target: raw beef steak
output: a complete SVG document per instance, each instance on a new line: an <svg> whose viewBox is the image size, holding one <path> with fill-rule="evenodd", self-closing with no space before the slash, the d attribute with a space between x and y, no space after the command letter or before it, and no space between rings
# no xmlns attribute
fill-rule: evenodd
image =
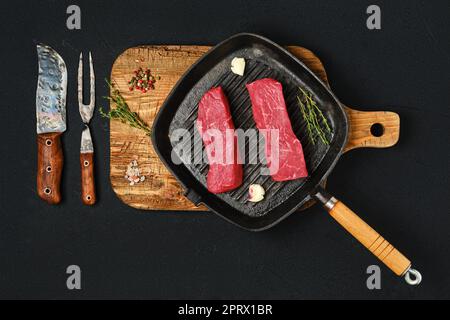
<svg viewBox="0 0 450 320"><path fill-rule="evenodd" d="M284 181L307 177L308 175L302 147L301 143L292 130L292 126L287 111L281 84L273 79L268 78L258 80L246 85L248 91L251 99L253 115L258 128L265 138L265 152L267 163L271 177L276 181Z"/></svg>
<svg viewBox="0 0 450 320"><path fill-rule="evenodd" d="M216 194L226 192L234 189L242 185L243 173L242 165L239 161L237 139L234 134L234 125L231 116L228 101L221 87L217 87L211 89L205 93L200 102L198 110L197 127L204 143L209 163L209 169L207 175L207 187L209 191Z"/></svg>

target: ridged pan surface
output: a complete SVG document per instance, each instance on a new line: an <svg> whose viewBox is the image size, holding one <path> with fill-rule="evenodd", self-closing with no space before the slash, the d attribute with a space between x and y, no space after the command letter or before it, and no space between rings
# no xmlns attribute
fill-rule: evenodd
<svg viewBox="0 0 450 320"><path fill-rule="evenodd" d="M201 202L225 218L247 229L258 230L267 228L283 219L310 198L311 193L329 173L340 155L346 142L348 127L345 113L336 98L314 74L285 50L266 39L253 34L239 34L216 46L194 65L177 84L161 109L155 122L152 137L155 148L162 160L187 190L187 195L195 202ZM264 150L259 150L262 145L251 139L245 139L245 146L241 145L241 156L247 161L244 165L244 182L239 188L226 193L215 195L208 192L206 188L206 176L208 169L208 164L198 159L206 159L204 148L196 126L198 104L204 93L213 87L221 86L228 97L232 117L236 128L245 131L256 128L252 112L250 98L245 84L267 77L275 79L282 84L288 112L295 134L301 141L309 174L308 178L282 182L274 182L269 175L262 174L265 167L264 160ZM317 141L313 146L308 137L306 124L302 117L296 98L299 86L310 91L331 126L332 131L331 142L328 146ZM265 199L257 203L247 202L249 185L256 183L262 185L266 192ZM235 57L243 57L247 61L244 76L235 75L230 69L231 60ZM194 139L170 139L179 128L185 130ZM172 161L174 157L183 164L176 164ZM188 154L180 151L189 149Z"/></svg>

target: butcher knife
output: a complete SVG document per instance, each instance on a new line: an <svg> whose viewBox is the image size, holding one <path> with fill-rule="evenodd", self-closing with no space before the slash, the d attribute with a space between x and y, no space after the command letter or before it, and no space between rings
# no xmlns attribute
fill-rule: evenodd
<svg viewBox="0 0 450 320"><path fill-rule="evenodd" d="M67 81L67 71L66 64L58 53L49 46L42 44L37 44L38 66L38 78L36 98L37 134L38 153L37 182L37 192L40 198L51 204L58 204L61 200L60 184L63 166L63 153L61 141L61 135L66 129L66 103Z"/></svg>

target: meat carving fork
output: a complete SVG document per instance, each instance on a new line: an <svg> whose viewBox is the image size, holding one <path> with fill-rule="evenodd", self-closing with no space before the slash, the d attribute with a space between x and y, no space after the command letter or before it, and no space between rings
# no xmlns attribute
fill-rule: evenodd
<svg viewBox="0 0 450 320"><path fill-rule="evenodd" d="M95 77L93 68L93 64L91 52L89 52L90 78L90 100L89 104L83 104L83 56L80 52L80 57L78 71L78 95L79 111L85 127L82 132L80 150L81 182L81 188L82 202L86 205L93 205L96 201L94 171L94 149L91 134L88 126L93 114L95 106Z"/></svg>

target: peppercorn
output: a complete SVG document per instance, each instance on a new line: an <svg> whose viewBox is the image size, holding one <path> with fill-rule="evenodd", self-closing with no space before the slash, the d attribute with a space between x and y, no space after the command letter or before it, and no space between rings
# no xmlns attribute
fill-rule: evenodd
<svg viewBox="0 0 450 320"><path fill-rule="evenodd" d="M151 74L151 72L150 68L146 68L145 70L141 67L135 70L134 71L134 75L130 80L128 83L129 89L132 92L134 88L142 92L140 93L146 93L147 91L155 89L154 83L156 82L156 77ZM159 75L157 79L160 79Z"/></svg>

